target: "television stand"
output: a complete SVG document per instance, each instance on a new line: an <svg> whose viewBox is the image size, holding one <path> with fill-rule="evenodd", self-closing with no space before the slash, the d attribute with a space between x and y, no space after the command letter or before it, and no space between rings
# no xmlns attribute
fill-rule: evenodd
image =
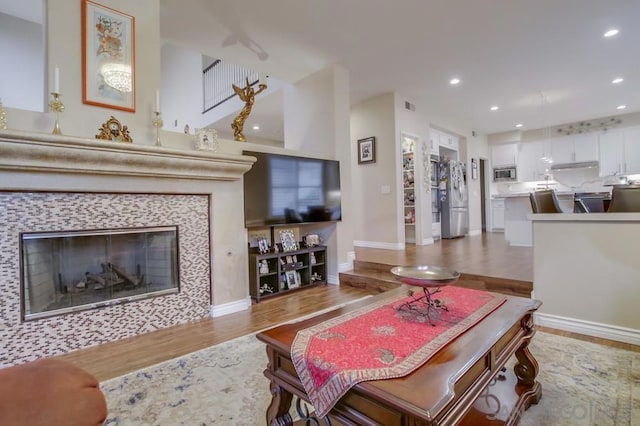
<svg viewBox="0 0 640 426"><path fill-rule="evenodd" d="M281 295L286 293L327 283L327 277L326 256L327 250L326 246L319 245L286 252L273 252L260 254L257 248L249 248L249 288L251 298L258 302L262 299Z"/></svg>

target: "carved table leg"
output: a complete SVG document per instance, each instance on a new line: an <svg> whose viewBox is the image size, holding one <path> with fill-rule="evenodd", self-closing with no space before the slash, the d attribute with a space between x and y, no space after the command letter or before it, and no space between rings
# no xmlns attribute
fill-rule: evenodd
<svg viewBox="0 0 640 426"><path fill-rule="evenodd" d="M289 413L293 395L289 392L272 381L270 387L272 399L266 414L267 425L276 426L291 426L293 423L292 417Z"/></svg>
<svg viewBox="0 0 640 426"><path fill-rule="evenodd" d="M529 350L528 346L532 337L535 333L532 316L529 316L522 321L523 329L527 330L527 335L519 348L516 350L515 355L518 361L514 368L515 374L518 380L518 386L522 405L521 409L526 410L532 404L537 404L540 400L542 391L540 383L535 380L539 370L538 363Z"/></svg>
<svg viewBox="0 0 640 426"><path fill-rule="evenodd" d="M291 392L282 387L275 382L275 367L277 364L277 354L275 350L267 345L266 350L268 361L267 369L264 370L264 376L270 380L270 390L272 395L272 399L266 411L266 424L270 426L290 426L294 423L289 413L293 396Z"/></svg>

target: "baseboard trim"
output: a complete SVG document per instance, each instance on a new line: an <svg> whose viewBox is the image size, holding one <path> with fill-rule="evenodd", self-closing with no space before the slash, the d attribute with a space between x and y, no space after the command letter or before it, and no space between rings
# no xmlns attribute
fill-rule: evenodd
<svg viewBox="0 0 640 426"><path fill-rule="evenodd" d="M482 230L473 230L469 231L468 235L471 236L475 236L480 235L482 234Z"/></svg>
<svg viewBox="0 0 640 426"><path fill-rule="evenodd" d="M374 248L382 249L399 250L404 250L405 248L404 243L392 243L378 242L368 241L354 240L353 244L355 247Z"/></svg>
<svg viewBox="0 0 640 426"><path fill-rule="evenodd" d="M435 244L435 242L434 238L425 238L427 239L423 239L421 243L423 244L421 245L430 245Z"/></svg>
<svg viewBox="0 0 640 426"><path fill-rule="evenodd" d="M636 345L640 345L640 330L633 329L605 324L541 313L534 313L534 320L537 325L576 333L589 336L607 339Z"/></svg>
<svg viewBox="0 0 640 426"><path fill-rule="evenodd" d="M246 297L248 298L219 305L212 305L210 308L210 316L214 318L238 312L249 309L251 305L251 297Z"/></svg>
<svg viewBox="0 0 640 426"><path fill-rule="evenodd" d="M333 285L337 285L339 284L339 280L338 276L334 275L328 275L327 278L327 284Z"/></svg>

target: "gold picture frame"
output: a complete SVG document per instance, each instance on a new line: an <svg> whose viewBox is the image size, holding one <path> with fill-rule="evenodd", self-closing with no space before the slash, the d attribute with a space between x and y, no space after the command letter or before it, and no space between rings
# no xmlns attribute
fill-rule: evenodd
<svg viewBox="0 0 640 426"><path fill-rule="evenodd" d="M82 80L83 103L103 107L132 112L136 111L135 100L135 18L111 8L88 0L82 0Z"/></svg>

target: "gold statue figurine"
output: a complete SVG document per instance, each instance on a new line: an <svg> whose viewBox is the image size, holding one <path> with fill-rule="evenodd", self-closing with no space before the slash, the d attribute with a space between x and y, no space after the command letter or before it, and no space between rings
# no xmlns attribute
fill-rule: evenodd
<svg viewBox="0 0 640 426"><path fill-rule="evenodd" d="M255 100L255 96L263 91L267 88L267 85L263 83L259 83L259 88L256 92L251 86L247 77L246 83L246 87L243 89L233 84L232 87L241 100L245 102L245 105L238 115L233 121L231 125L234 131L234 139L237 141L247 141L243 134L243 129L244 123L250 113Z"/></svg>

